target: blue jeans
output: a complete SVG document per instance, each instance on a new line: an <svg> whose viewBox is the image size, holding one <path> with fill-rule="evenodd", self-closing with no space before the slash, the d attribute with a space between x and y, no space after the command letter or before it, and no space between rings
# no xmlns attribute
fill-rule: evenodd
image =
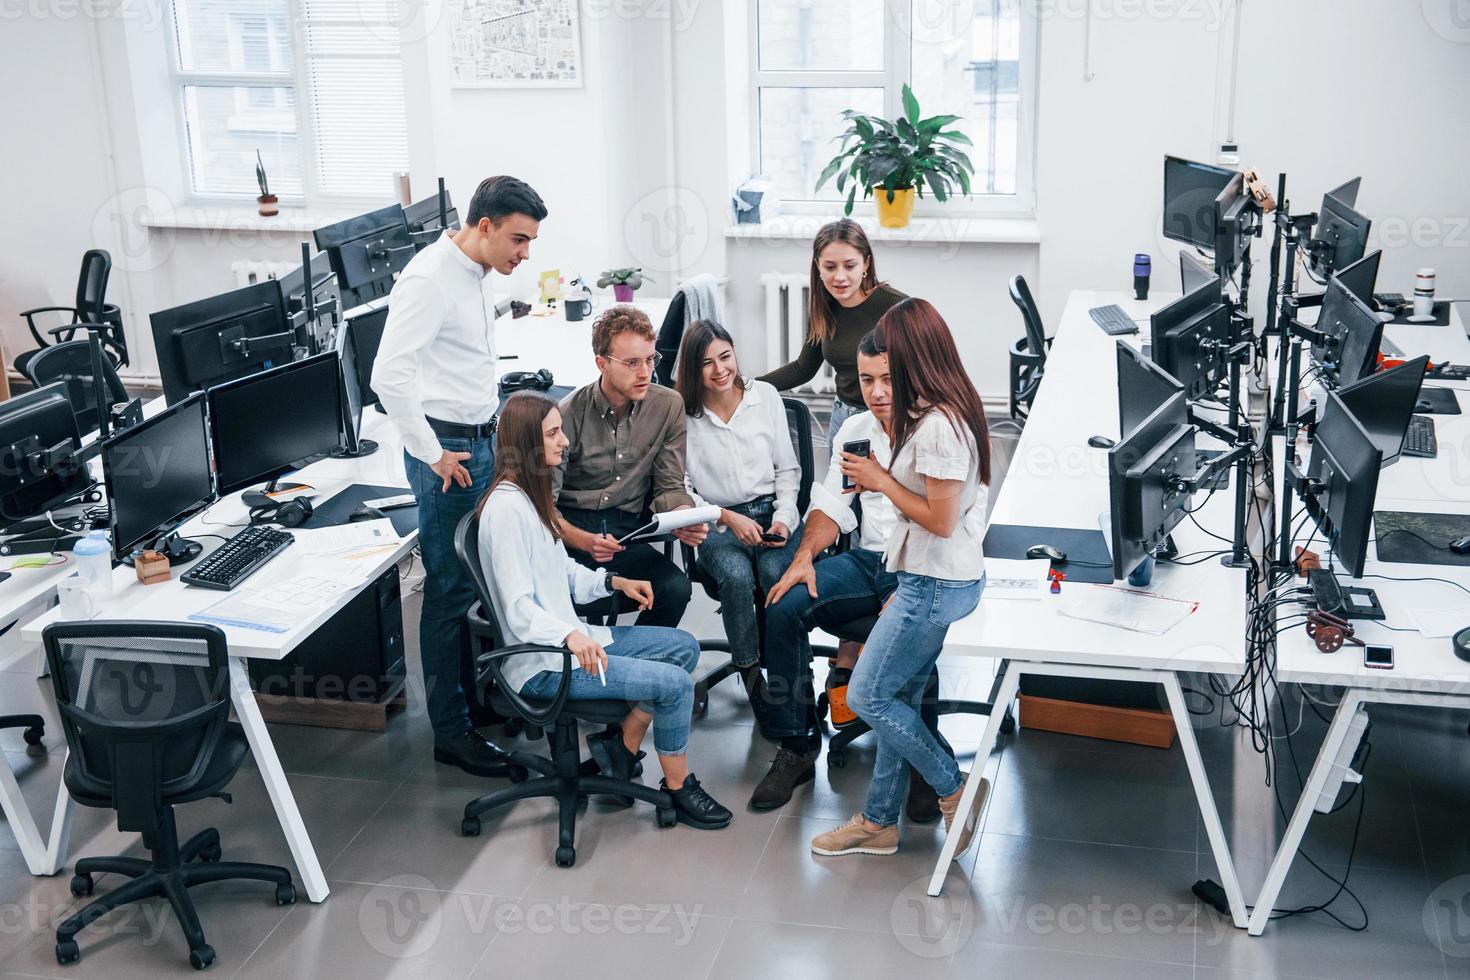
<svg viewBox="0 0 1470 980"><path fill-rule="evenodd" d="M949 626L976 608L985 580L953 581L899 572L897 592L868 638L848 687L848 706L874 730L879 743L864 815L872 823L887 826L897 823L909 765L942 797L953 794L961 785L960 770L952 755L944 751L923 723L918 709L925 687L940 655Z"/></svg>
<svg viewBox="0 0 1470 980"><path fill-rule="evenodd" d="M405 452L405 464L409 485L417 501L420 550L425 571L420 628L420 651L428 714L436 740L456 737L471 727L463 679L468 672L471 654L466 615L474 600L473 584L458 562L453 537L458 522L473 509L489 485L493 470L493 453L490 440L443 438L439 442L446 451L473 453L464 463L473 481L467 489L453 482L447 491L442 489L443 480L427 465Z"/></svg>
<svg viewBox="0 0 1470 980"><path fill-rule="evenodd" d="M849 418L867 409L850 405L835 396L828 431L828 446L834 450L838 447L835 446L836 435L843 423Z"/></svg>
<svg viewBox="0 0 1470 980"><path fill-rule="evenodd" d="M692 635L674 628L641 626L612 626L613 641L604 648L609 657L605 687L597 675L578 669L572 671L567 695L569 700L597 700L622 699L636 704L639 709L653 716L654 747L659 755L681 755L686 752L692 717L694 690L692 675L700 655L698 643ZM524 696L542 699L553 698L560 683L560 671L543 671L528 679L520 691Z"/></svg>
<svg viewBox="0 0 1470 980"><path fill-rule="evenodd" d="M700 568L718 583L720 610L733 661L737 667L746 668L760 663L760 648L755 601L764 602L764 595L779 579L790 563L801 538L800 527L792 529L785 545L777 549L743 544L731 530L722 526L711 530L705 542L697 550L697 561ZM775 497L763 497L727 509L755 520L765 530L769 529L773 517Z"/></svg>

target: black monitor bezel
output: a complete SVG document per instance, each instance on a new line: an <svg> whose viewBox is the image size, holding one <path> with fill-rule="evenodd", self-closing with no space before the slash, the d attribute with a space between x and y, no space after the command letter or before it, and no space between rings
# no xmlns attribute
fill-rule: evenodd
<svg viewBox="0 0 1470 980"><path fill-rule="evenodd" d="M109 525L114 560L122 561L135 551L136 545L167 534L210 506L218 497L210 451L212 435L204 392L194 392L155 415L116 434L104 442L101 448L101 463L109 507ZM118 527L117 484L114 474L113 458L122 446L175 415L181 414L197 404L203 428L209 489L205 496L178 513L158 523L148 532L124 543Z"/></svg>

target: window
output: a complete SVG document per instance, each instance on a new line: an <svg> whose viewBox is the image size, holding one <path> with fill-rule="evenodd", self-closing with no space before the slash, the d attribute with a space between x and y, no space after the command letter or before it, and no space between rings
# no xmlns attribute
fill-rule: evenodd
<svg viewBox="0 0 1470 980"><path fill-rule="evenodd" d="M391 193L393 172L406 170L408 159L402 71L393 0L173 0L173 38L190 192L195 198L253 198L259 193L255 173L257 151L268 175L271 192L290 202L386 198Z"/></svg>
<svg viewBox="0 0 1470 980"><path fill-rule="evenodd" d="M832 181L816 192L816 179L838 149L832 139L847 128L840 112L848 108L892 118L902 115L901 86L911 84L925 116L952 114L962 117L955 125L975 144L968 151L976 170L969 207L979 210L1030 210L1029 109L1022 93L1033 88L1026 79L1034 23L1023 17L1019 0L751 0L753 24L752 64L755 169L771 178L780 197L786 202L841 201Z"/></svg>

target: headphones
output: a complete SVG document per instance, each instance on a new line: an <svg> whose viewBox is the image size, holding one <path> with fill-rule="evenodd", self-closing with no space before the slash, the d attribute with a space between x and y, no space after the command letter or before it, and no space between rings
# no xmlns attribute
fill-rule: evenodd
<svg viewBox="0 0 1470 980"><path fill-rule="evenodd" d="M311 500L303 498L295 498L282 503L252 508L250 512L251 524L275 523L288 528L299 527L312 517L314 510Z"/></svg>
<svg viewBox="0 0 1470 980"><path fill-rule="evenodd" d="M554 383L552 372L545 367L534 372L528 371L518 371L505 374L499 381L499 391L502 396L507 396L512 393L525 390L546 391L550 389Z"/></svg>

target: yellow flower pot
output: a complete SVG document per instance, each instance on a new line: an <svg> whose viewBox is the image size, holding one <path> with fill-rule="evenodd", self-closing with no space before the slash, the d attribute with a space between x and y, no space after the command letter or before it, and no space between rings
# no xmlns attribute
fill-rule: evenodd
<svg viewBox="0 0 1470 980"><path fill-rule="evenodd" d="M916 191L912 188L894 191L892 201L889 200L889 193L886 188L879 186L872 189L877 205L877 212L880 226L887 228L906 228L913 213Z"/></svg>

